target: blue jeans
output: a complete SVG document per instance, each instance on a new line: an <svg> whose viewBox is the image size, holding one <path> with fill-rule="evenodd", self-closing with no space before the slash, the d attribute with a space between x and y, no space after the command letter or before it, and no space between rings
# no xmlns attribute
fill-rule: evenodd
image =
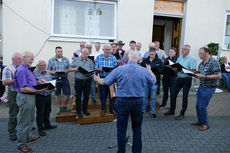
<svg viewBox="0 0 230 153"><path fill-rule="evenodd" d="M172 101L173 91L175 85L176 79L176 77L165 77L164 75L163 79L163 83L162 81L163 85L163 94L162 105L160 106L165 107L167 105L168 95L168 90L170 87L170 101Z"/></svg>
<svg viewBox="0 0 230 153"><path fill-rule="evenodd" d="M110 111L113 110L114 110L114 99L111 99L110 91L109 86L105 85L99 85L100 98L101 102L102 110L106 110L106 99L109 94L109 103L110 101L109 106Z"/></svg>
<svg viewBox="0 0 230 153"><path fill-rule="evenodd" d="M215 92L215 89L217 88L210 88L199 86L197 93L196 109L197 113L198 121L200 124L209 126L208 119L207 107L209 103L210 99L211 101L212 96Z"/></svg>
<svg viewBox="0 0 230 153"><path fill-rule="evenodd" d="M95 82L92 76L91 83L91 90L90 88L91 98L93 100L95 100Z"/></svg>
<svg viewBox="0 0 230 153"><path fill-rule="evenodd" d="M230 89L230 73L222 73L222 77L225 79L228 89Z"/></svg>
<svg viewBox="0 0 230 153"><path fill-rule="evenodd" d="M142 108L143 98L135 99L131 99L117 98L117 133L118 149L117 153L125 153L126 147L126 134L128 122L129 114L131 117L132 128L133 134L133 141L132 152L135 153L141 153L142 151L142 135L141 128L143 117L142 112Z"/></svg>
<svg viewBox="0 0 230 153"><path fill-rule="evenodd" d="M151 114L155 114L156 98L157 93L157 89L158 85L156 84L152 86L150 86L146 85L144 91L144 96L143 101L142 112L145 112L146 110L147 105L148 101L148 97L150 96L150 112Z"/></svg>

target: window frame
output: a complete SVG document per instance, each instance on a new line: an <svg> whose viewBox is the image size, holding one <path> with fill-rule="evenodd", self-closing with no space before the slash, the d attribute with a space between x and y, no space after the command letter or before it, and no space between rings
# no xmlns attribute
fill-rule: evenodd
<svg viewBox="0 0 230 153"><path fill-rule="evenodd" d="M50 23L50 34L51 38L58 40L62 40L62 37L65 41L69 39L71 40L69 41L73 41L73 39L90 39L107 40L116 40L117 38L117 3L114 1L97 1L97 3L108 4L113 4L114 6L114 22L113 29L114 27L113 37L97 36L78 35L64 34L58 34L54 33L54 8L55 0L51 0L51 4ZM89 2L93 3L95 1L91 0L74 0L72 1L81 2Z"/></svg>
<svg viewBox="0 0 230 153"><path fill-rule="evenodd" d="M226 45L224 44L225 40L225 37L227 25L226 22L227 24L227 17L229 16L230 18L230 10L227 10L225 13L224 27L223 41L223 49L226 50L230 50L228 49L227 48L228 45Z"/></svg>

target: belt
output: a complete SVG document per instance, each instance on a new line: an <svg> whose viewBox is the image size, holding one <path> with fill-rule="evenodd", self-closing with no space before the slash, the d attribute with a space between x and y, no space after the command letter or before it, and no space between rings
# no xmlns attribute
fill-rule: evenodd
<svg viewBox="0 0 230 153"><path fill-rule="evenodd" d="M14 92L17 93L17 91L10 89L9 90L10 92Z"/></svg>
<svg viewBox="0 0 230 153"><path fill-rule="evenodd" d="M40 96L44 97L51 96L51 94L47 95L36 94L36 96Z"/></svg>
<svg viewBox="0 0 230 153"><path fill-rule="evenodd" d="M117 98L130 99L140 99L144 97L119 97Z"/></svg>
<svg viewBox="0 0 230 153"><path fill-rule="evenodd" d="M191 77L178 77L178 79L189 79L193 77Z"/></svg>
<svg viewBox="0 0 230 153"><path fill-rule="evenodd" d="M75 78L76 81L85 81L83 82L87 81L91 81L91 78L87 79L79 79Z"/></svg>
<svg viewBox="0 0 230 153"><path fill-rule="evenodd" d="M21 92L22 94L31 95L35 95L35 93L25 93Z"/></svg>

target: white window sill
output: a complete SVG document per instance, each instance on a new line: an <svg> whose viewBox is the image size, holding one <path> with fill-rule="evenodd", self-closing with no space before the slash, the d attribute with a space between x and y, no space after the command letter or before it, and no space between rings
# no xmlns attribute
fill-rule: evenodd
<svg viewBox="0 0 230 153"><path fill-rule="evenodd" d="M111 43L117 41L114 39L101 39L91 38L93 39L89 38L84 38L68 37L52 36L50 36L49 41L62 42L73 42L78 43L83 41L88 42L92 42L107 43Z"/></svg>

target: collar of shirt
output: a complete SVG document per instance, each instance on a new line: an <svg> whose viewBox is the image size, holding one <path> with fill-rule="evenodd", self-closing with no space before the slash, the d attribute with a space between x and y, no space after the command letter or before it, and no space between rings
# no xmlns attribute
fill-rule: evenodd
<svg viewBox="0 0 230 153"><path fill-rule="evenodd" d="M128 61L128 64L137 64L137 62L133 61Z"/></svg>
<svg viewBox="0 0 230 153"><path fill-rule="evenodd" d="M83 56L80 56L80 60L84 62L85 62L89 59L88 58L84 61L82 57Z"/></svg>
<svg viewBox="0 0 230 153"><path fill-rule="evenodd" d="M47 71L45 70L46 71L41 71L38 69L37 68L37 72L41 74L46 74Z"/></svg>
<svg viewBox="0 0 230 153"><path fill-rule="evenodd" d="M21 64L22 67L26 69L29 69L29 66L25 65L26 64Z"/></svg>

